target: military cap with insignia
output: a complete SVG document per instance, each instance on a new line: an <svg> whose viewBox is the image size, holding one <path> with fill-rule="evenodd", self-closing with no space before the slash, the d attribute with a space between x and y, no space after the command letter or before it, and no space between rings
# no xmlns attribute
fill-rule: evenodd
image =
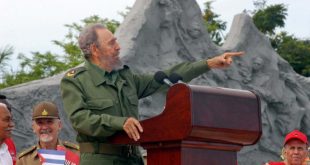
<svg viewBox="0 0 310 165"><path fill-rule="evenodd" d="M33 119L44 118L58 118L59 120L59 115L57 106L53 103L48 101L45 101L41 102L34 106L33 111Z"/></svg>

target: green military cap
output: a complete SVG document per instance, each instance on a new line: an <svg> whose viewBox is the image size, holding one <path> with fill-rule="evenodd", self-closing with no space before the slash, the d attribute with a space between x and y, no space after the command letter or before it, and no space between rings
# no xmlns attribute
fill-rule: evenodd
<svg viewBox="0 0 310 165"><path fill-rule="evenodd" d="M59 120L59 115L57 106L54 103L46 101L45 101L38 103L35 107L34 105L33 112L33 119L44 118L58 118Z"/></svg>

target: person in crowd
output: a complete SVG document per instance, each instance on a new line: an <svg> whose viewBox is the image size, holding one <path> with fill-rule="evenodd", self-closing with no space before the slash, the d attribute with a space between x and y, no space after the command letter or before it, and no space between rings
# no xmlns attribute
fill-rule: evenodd
<svg viewBox="0 0 310 165"><path fill-rule="evenodd" d="M22 152L18 156L17 165L41 165L40 159L38 151L40 149L56 150L65 149L75 153L79 155L79 146L73 143L65 141L61 141L58 136L62 127L62 124L60 119L58 110L57 106L53 103L49 101L43 101L34 106L33 110L32 119L32 125L33 131L36 135L38 139L38 143Z"/></svg>
<svg viewBox="0 0 310 165"><path fill-rule="evenodd" d="M308 149L309 145L308 140L306 135L298 130L295 130L286 135L284 142L284 146L282 150L282 155L283 161L279 162L269 162L264 165L308 165L309 161Z"/></svg>
<svg viewBox="0 0 310 165"><path fill-rule="evenodd" d="M13 119L12 117L11 110L11 106L6 99L6 95L0 95L0 165L15 165L16 161L16 150L15 145L12 139L11 138L12 131L14 127Z"/></svg>

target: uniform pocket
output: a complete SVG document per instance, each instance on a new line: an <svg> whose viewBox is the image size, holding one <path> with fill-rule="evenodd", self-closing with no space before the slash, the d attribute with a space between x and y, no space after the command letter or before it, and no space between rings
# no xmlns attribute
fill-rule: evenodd
<svg viewBox="0 0 310 165"><path fill-rule="evenodd" d="M138 104L138 99L136 95L130 95L132 96L128 96L129 103L132 105L137 106Z"/></svg>
<svg viewBox="0 0 310 165"><path fill-rule="evenodd" d="M108 109L108 108L113 106L113 101L110 99L97 99L93 100L90 100L86 102L88 106L89 109L95 109L99 110Z"/></svg>

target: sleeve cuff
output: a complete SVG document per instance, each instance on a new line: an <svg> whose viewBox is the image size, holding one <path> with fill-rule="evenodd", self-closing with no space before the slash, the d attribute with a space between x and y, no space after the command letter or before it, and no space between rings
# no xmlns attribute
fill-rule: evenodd
<svg viewBox="0 0 310 165"><path fill-rule="evenodd" d="M111 119L111 127L116 130L119 131L119 130L123 130L123 126L125 122L127 119L127 117L113 117L113 119Z"/></svg>
<svg viewBox="0 0 310 165"><path fill-rule="evenodd" d="M205 72L211 69L209 67L207 61L208 60L199 60L201 61L194 62L193 65L195 69L195 70L203 72Z"/></svg>
<svg viewBox="0 0 310 165"><path fill-rule="evenodd" d="M200 60L202 61L198 61L193 63L194 71L196 72L197 76L206 72L210 70L210 69L206 61L207 60Z"/></svg>

